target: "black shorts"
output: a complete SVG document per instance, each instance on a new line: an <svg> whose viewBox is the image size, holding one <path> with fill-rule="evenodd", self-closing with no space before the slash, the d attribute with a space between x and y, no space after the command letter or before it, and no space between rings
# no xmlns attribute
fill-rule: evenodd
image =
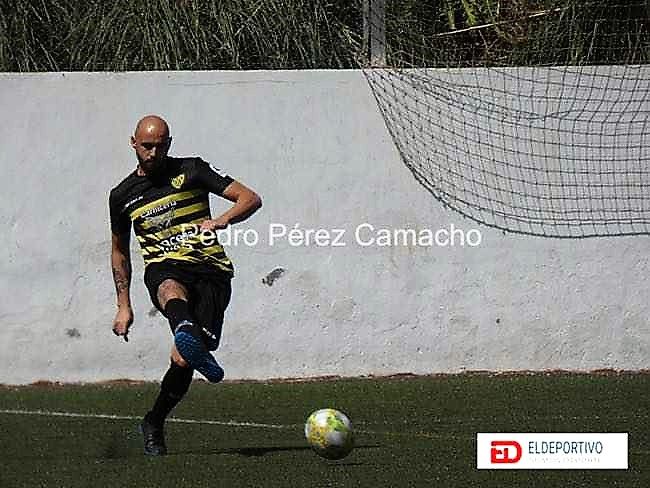
<svg viewBox="0 0 650 488"><path fill-rule="evenodd" d="M175 261L164 261L157 263L151 263L145 268L144 280L152 302L161 313L166 316L157 299L159 285L166 279L172 279L181 283L188 289L189 296L188 303L192 316L198 325L210 331L215 337L211 338L204 334L204 338L207 348L212 351L217 349L220 340L225 312L231 297L231 276L209 265L197 263L186 263Z"/></svg>

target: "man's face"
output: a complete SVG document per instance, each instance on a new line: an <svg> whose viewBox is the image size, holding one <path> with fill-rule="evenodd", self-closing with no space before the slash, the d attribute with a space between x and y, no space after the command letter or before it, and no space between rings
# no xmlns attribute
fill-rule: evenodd
<svg viewBox="0 0 650 488"><path fill-rule="evenodd" d="M159 130L149 127L148 130L138 131L135 135L131 137L131 145L135 150L140 168L148 175L156 174L163 167L162 163L166 157L171 143L171 138L165 130Z"/></svg>

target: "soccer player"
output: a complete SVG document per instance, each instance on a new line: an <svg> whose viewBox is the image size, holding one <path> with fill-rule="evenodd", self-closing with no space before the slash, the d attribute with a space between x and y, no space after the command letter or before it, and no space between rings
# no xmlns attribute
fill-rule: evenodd
<svg viewBox="0 0 650 488"><path fill-rule="evenodd" d="M117 297L117 311L112 328L114 333L128 341L128 334L134 318L130 300L131 264L129 245L132 226L141 249L145 265L144 280L153 304L168 320L174 337L170 365L163 378L157 399L142 421L141 428L144 438L144 452L149 455L163 455L167 452L163 428L165 419L187 392L195 369L211 382L216 383L223 379L224 372L210 352L217 349L221 334L224 312L230 300L233 265L216 239L215 231L246 219L261 207L261 199L255 192L196 157L178 158L168 156L171 140L168 124L160 116L149 115L139 121L130 140L138 161L137 168L110 192L109 202L112 237L111 262ZM214 193L234 203L225 213L213 219L210 212L209 193Z"/></svg>

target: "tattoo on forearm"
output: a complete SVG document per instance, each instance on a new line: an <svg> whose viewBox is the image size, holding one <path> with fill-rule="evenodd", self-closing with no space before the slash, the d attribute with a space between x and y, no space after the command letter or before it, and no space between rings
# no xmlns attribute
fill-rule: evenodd
<svg viewBox="0 0 650 488"><path fill-rule="evenodd" d="M124 291L128 291L130 283L130 270L127 265L120 266L122 267L114 266L112 268L113 275L116 291L118 296Z"/></svg>

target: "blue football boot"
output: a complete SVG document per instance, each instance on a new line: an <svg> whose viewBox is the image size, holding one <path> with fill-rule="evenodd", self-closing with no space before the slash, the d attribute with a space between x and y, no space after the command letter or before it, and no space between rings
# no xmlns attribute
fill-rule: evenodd
<svg viewBox="0 0 650 488"><path fill-rule="evenodd" d="M214 358L208 351L201 338L201 330L191 322L187 321L183 321L177 326L174 338L175 344L178 351L184 360L188 363L190 367L200 372L209 382L216 383L220 382L224 376L224 371Z"/></svg>

